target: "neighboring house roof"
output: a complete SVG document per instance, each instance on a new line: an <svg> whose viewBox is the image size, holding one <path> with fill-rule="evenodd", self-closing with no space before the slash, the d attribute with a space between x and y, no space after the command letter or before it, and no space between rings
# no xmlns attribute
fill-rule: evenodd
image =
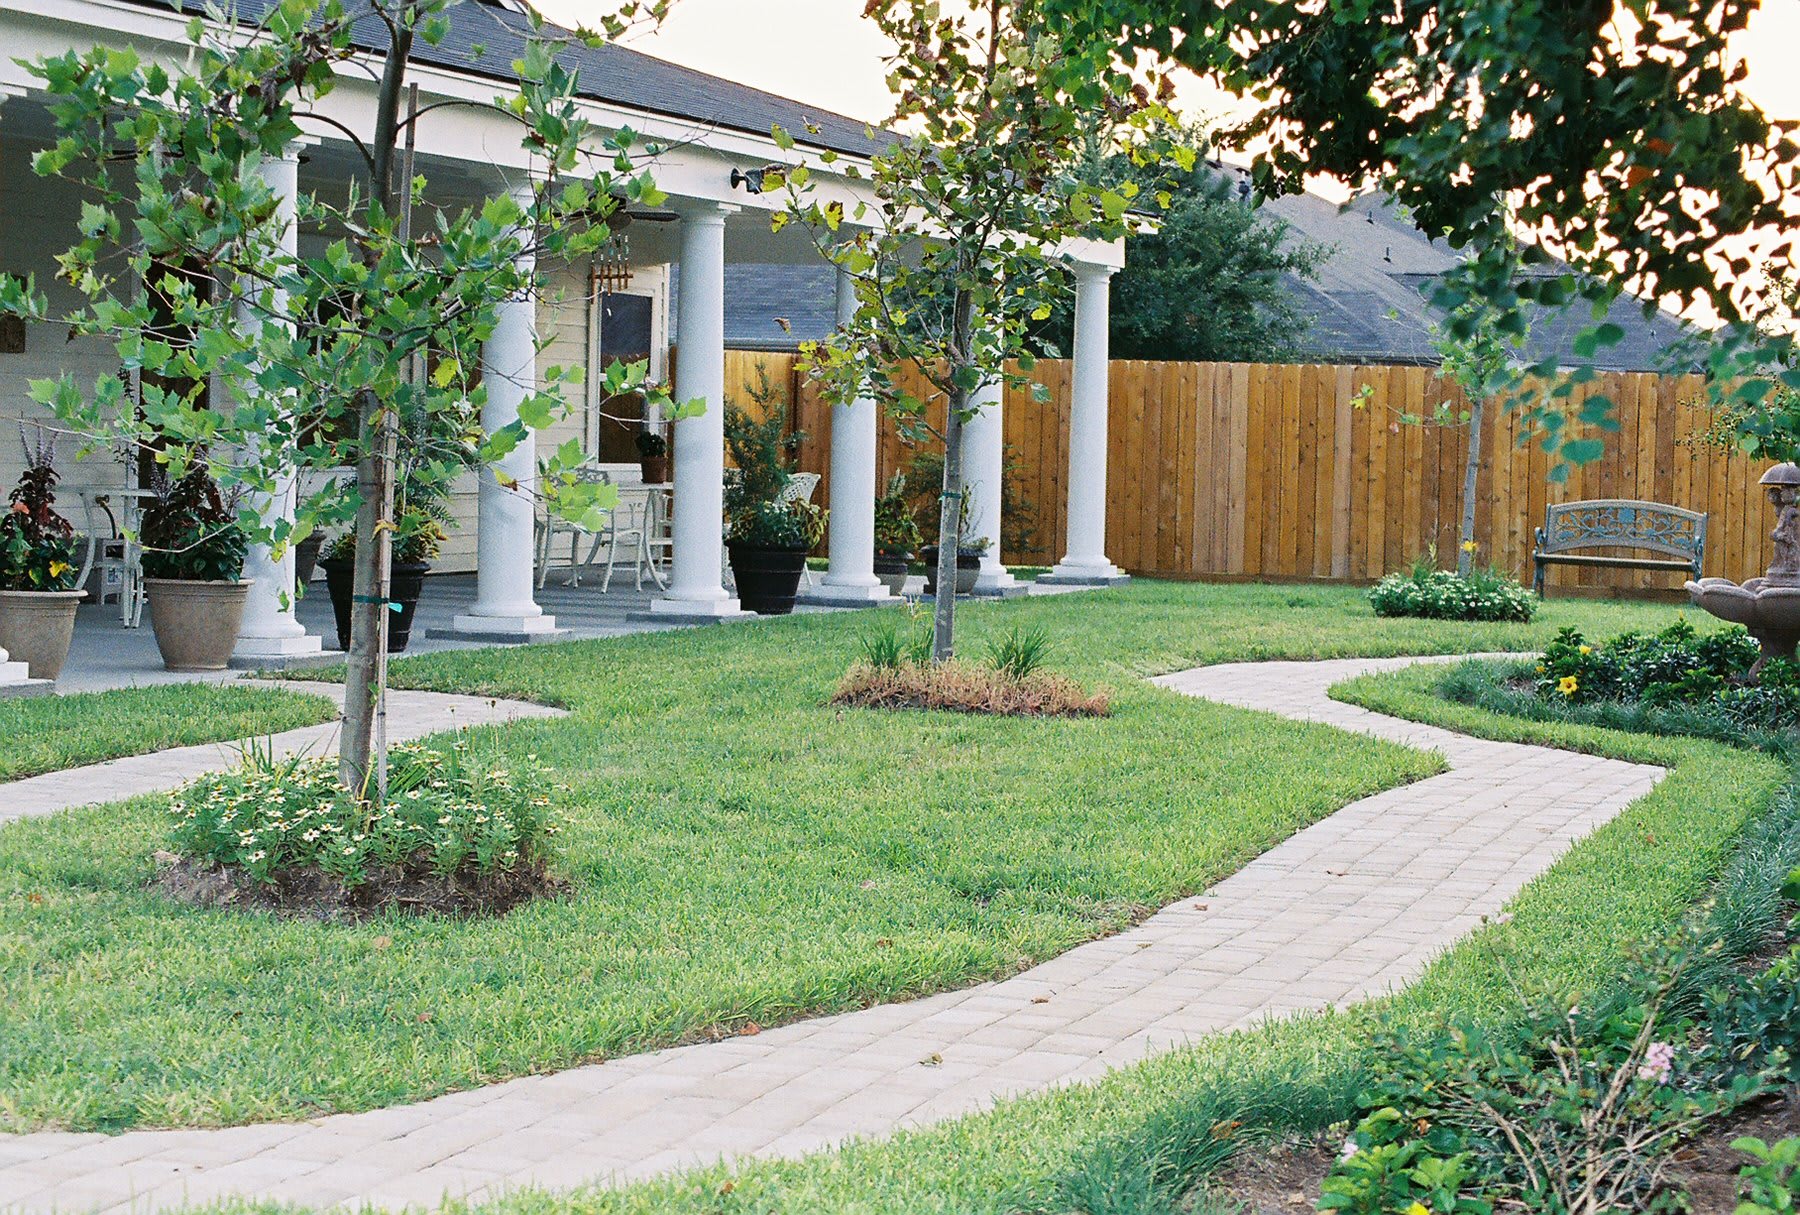
<svg viewBox="0 0 1800 1215"><path fill-rule="evenodd" d="M1389 199L1367 194L1343 206L1311 193L1266 200L1261 210L1291 225L1295 236L1330 247L1315 281L1289 280L1288 284L1314 323L1302 343L1304 357L1315 361L1434 364L1440 359L1432 344L1432 326L1442 315L1426 298L1434 281L1459 263L1461 254L1412 225ZM1628 296L1614 303L1606 318L1624 330L1622 341L1596 351L1590 360L1575 356L1574 338L1595 323L1585 303L1563 311L1542 310L1534 321L1524 354L1534 360L1554 353L1563 365L1590 365L1602 370L1635 371L1665 370L1670 347L1689 332L1676 316L1658 310L1646 317L1641 301Z"/></svg>
<svg viewBox="0 0 1800 1215"><path fill-rule="evenodd" d="M1367 196L1345 207L1312 193L1264 201L1264 212L1291 225L1296 237L1330 247L1314 281L1290 276L1286 283L1313 324L1301 344L1300 359L1315 362L1431 365L1441 361L1432 344L1432 326L1439 316L1425 298L1431 283L1458 263L1458 254L1405 221L1390 203ZM801 340L826 337L834 325L835 284L830 266L727 266L726 341L735 347L791 348ZM1602 370L1639 371L1667 370L1667 350L1682 336L1692 336L1679 319L1663 311L1646 317L1639 302L1629 297L1614 304L1607 318L1622 327L1624 338L1586 361L1574 355L1574 338L1594 323L1584 303L1562 312L1543 311L1535 320L1525 354L1534 360L1554 352L1563 365L1591 365ZM786 317L792 329L784 332L775 317Z"/></svg>
<svg viewBox="0 0 1800 1215"><path fill-rule="evenodd" d="M588 99L766 137L779 124L801 144L861 156L869 155L882 146L862 121L678 65L616 44L590 48L575 42L561 54L566 66L579 72L579 93ZM491 0L450 6L448 35L436 46L420 45L414 53L419 61L497 80L512 80L511 64L523 54L531 20L515 6ZM386 48L386 29L372 16L358 23L352 32L360 45L373 51ZM275 0L237 0L241 17L254 22L275 5ZM167 8L170 0L133 0L144 7ZM202 0L179 0L185 11L201 12ZM562 27L545 22L546 34L567 33Z"/></svg>

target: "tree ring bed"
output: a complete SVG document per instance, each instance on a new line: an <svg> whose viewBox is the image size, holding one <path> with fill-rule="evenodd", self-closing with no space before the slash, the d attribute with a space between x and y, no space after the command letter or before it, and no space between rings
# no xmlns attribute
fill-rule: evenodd
<svg viewBox="0 0 1800 1215"><path fill-rule="evenodd" d="M439 874L426 862L371 866L362 881L347 887L340 877L315 867L281 869L262 881L238 867L159 852L153 888L172 900L192 907L257 911L288 917L352 923L393 911L461 917L501 915L537 899L565 897L572 884L550 873L542 864L522 864L512 868Z"/></svg>

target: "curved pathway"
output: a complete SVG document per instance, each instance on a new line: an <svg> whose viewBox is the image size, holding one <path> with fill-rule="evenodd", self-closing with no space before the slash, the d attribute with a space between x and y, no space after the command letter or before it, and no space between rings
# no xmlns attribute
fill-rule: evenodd
<svg viewBox="0 0 1800 1215"><path fill-rule="evenodd" d="M1431 958L1501 908L1570 845L1655 786L1662 769L1541 748L1478 740L1330 701L1326 688L1349 677L1419 659L1220 665L1158 679L1179 692L1344 728L1442 752L1451 771L1356 802L1291 837L1196 899L1185 899L1126 932L1081 946L1014 978L919 1000L806 1021L729 1041L669 1049L374 1112L244 1128L0 1137L0 1210L148 1212L233 1194L319 1205L429 1205L448 1195L486 1196L512 1186L622 1181L738 1155L795 1155L842 1140L969 1113L1004 1096L1089 1078L1200 1036L1288 1013L1354 1003L1413 979Z"/></svg>
<svg viewBox="0 0 1800 1215"><path fill-rule="evenodd" d="M20 818L40 816L79 806L116 801L144 794L170 791L196 776L236 764L243 740L195 745L97 763L0 784L0 823ZM388 734L390 742L401 742L456 728L505 723L521 719L565 716L564 710L529 703L474 696L390 689L388 696ZM335 754L341 721L293 729L255 740L279 758L304 753L319 756ZM346 689L340 684L281 681L252 681L246 686L263 686L331 699L342 709ZM0 1192L0 1210L4 1210L4 1194Z"/></svg>

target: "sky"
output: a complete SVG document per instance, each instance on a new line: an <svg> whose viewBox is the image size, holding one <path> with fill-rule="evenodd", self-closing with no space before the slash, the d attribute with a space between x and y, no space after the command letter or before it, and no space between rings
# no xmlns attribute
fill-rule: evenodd
<svg viewBox="0 0 1800 1215"><path fill-rule="evenodd" d="M882 41L860 14L864 0L676 0L670 16L658 31L632 37L628 45L659 57L861 119L878 121L888 111L888 94L883 78ZM1800 119L1800 72L1793 65L1800 52L1800 0L1766 0L1740 44L1750 70L1748 90L1772 116ZM1176 94L1179 106L1195 116L1228 114L1234 99L1190 76ZM538 7L552 19L593 24L612 0L537 0Z"/></svg>

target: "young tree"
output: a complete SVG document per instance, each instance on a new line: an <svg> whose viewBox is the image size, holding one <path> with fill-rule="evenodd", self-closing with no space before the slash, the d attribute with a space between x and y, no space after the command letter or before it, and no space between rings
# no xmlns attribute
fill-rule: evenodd
<svg viewBox="0 0 1800 1215"><path fill-rule="evenodd" d="M439 105L409 106L408 76L415 54L445 37L451 0L276 0L253 26L219 13L189 23L190 55L179 71L108 48L53 57L30 66L52 98L58 141L34 159L35 172L68 177L88 188L76 242L58 258L59 275L81 292L82 304L62 318L73 332L109 338L126 373L143 381L139 401L127 400L124 379L107 375L85 387L68 374L31 385L71 430L148 449L175 476L204 465L224 484L268 495L297 469L356 468L354 485L323 490L300 503L292 526L245 510L240 521L256 540L285 547L317 527L355 522L355 594L341 771L347 787L384 796L374 742L383 680L397 429L407 417L449 448L421 475L448 477L469 460L492 465L566 409L561 393L580 370L553 369L510 424L481 433L480 351L504 302L537 294L537 259L582 257L608 239L607 219L625 204L660 200L629 131L603 133L586 120L555 40L534 18L512 72L518 83L490 104L515 123L534 169L530 179L468 206L434 197L410 156L417 124ZM297 139L307 121L332 127L354 146L362 172L339 197L303 196L290 216L263 170ZM353 65L371 67L379 81L370 129L353 131L314 106ZM548 456L543 491L557 511L594 522L605 492L569 475L581 452L568 445ZM0 310L46 318L49 304L33 282L0 281ZM604 24L615 35L631 20L658 17L668 0L635 0ZM645 390L643 366L609 368L607 392ZM295 230L322 233L321 247L295 251Z"/></svg>
<svg viewBox="0 0 1800 1215"><path fill-rule="evenodd" d="M864 12L895 47L887 78L896 98L891 141L868 165L842 164L845 176L866 182L875 200L846 215L841 203L820 199L804 166L783 175L789 205L774 224L797 218L811 230L826 256L855 279L855 316L831 338L804 350L809 369L834 403L870 396L901 416L911 434L943 444L938 586L952 588L963 497L962 434L983 388L1023 381L1032 364L1027 331L1047 318L1066 285L1060 249L1076 238L1114 239L1129 230L1133 205L1149 200L1132 182L1109 187L1079 153L1085 138L1147 162L1166 153L1165 108L1131 72L1129 61L1110 40L1069 41L1042 0L870 0ZM953 653L954 595L939 593L934 616L933 655L941 663ZM928 420L928 400L908 391L893 369L916 364L946 409L941 427ZM791 147L792 137L777 129L776 140Z"/></svg>

